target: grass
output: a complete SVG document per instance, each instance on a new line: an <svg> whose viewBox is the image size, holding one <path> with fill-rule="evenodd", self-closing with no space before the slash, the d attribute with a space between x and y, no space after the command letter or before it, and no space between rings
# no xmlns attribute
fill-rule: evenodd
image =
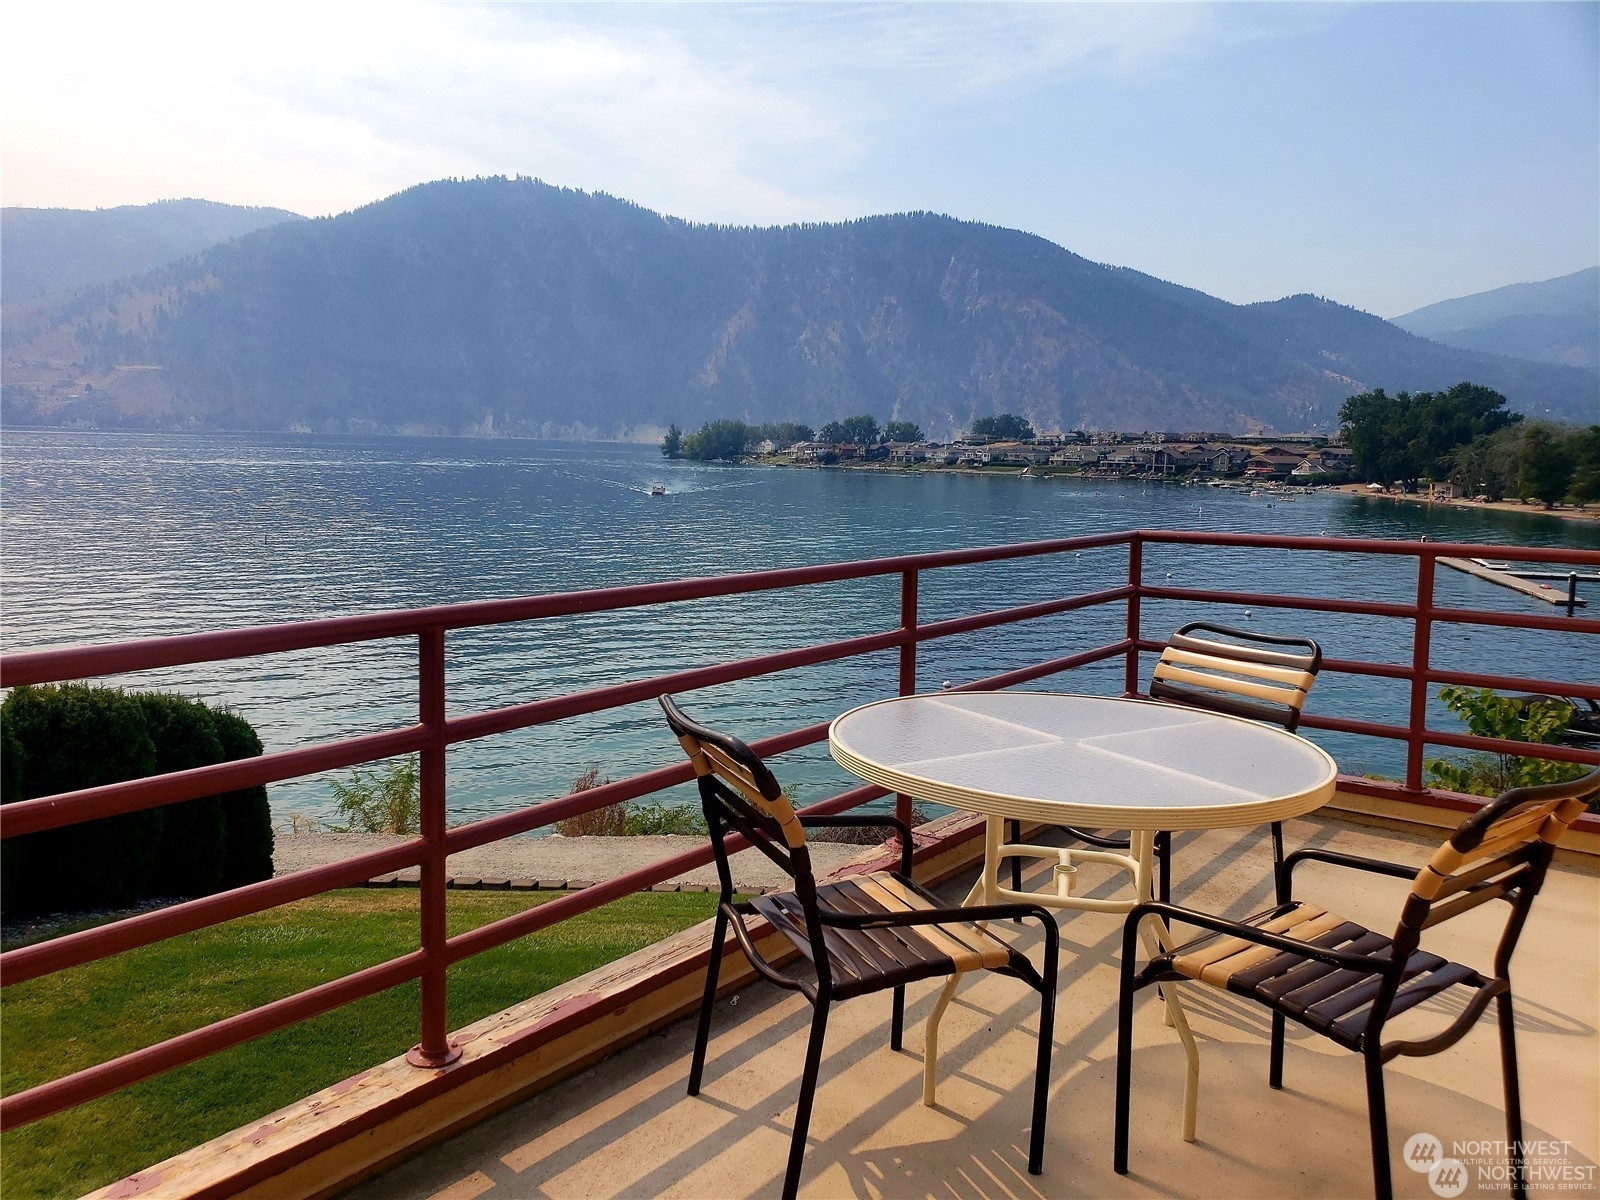
<svg viewBox="0 0 1600 1200"><path fill-rule="evenodd" d="M8 988L0 1015L0 1089L10 1094L412 950L417 945L418 895L414 890L351 889L321 896ZM0 1183L6 1199L76 1197L246 1123L406 1050L418 1040L418 986L411 982L6 1134L0 1145ZM449 1025L457 1029L712 916L717 896L693 893L636 894L469 960L451 969ZM453 892L448 895L450 933L457 934L554 898L550 893Z"/></svg>

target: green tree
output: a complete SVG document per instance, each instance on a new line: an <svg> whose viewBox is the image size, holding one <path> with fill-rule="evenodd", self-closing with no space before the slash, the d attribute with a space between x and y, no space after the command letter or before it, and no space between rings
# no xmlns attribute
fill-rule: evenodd
<svg viewBox="0 0 1600 1200"><path fill-rule="evenodd" d="M1477 438L1452 454L1448 478L1459 494L1467 496L1486 495L1490 500L1497 501L1516 492L1521 450L1521 425L1517 424Z"/></svg>
<svg viewBox="0 0 1600 1200"><path fill-rule="evenodd" d="M676 424L670 424L662 441L660 449L663 456L668 459L677 459L681 457L682 451L682 432Z"/></svg>
<svg viewBox="0 0 1600 1200"><path fill-rule="evenodd" d="M744 454L750 439L750 428L740 421L724 419L705 423L698 432L683 439L681 445L681 456L698 461L733 460Z"/></svg>
<svg viewBox="0 0 1600 1200"><path fill-rule="evenodd" d="M971 432L973 436L1005 441L1033 441L1036 435L1031 423L1025 419L1009 413L1004 413L996 416L980 418L974 421Z"/></svg>
<svg viewBox="0 0 1600 1200"><path fill-rule="evenodd" d="M923 432L916 423L909 421L890 420L885 424L883 436L884 440L890 442L919 442L924 440Z"/></svg>
<svg viewBox="0 0 1600 1200"><path fill-rule="evenodd" d="M1357 477L1370 482L1402 482L1413 488L1421 477L1442 478L1451 473L1458 449L1521 419L1518 415L1504 412L1505 396L1490 389L1464 381L1443 393L1401 393L1391 398L1380 389L1347 398L1340 410L1341 438L1352 451L1352 468Z"/></svg>
<svg viewBox="0 0 1600 1200"><path fill-rule="evenodd" d="M1541 424L1528 428L1522 439L1518 491L1523 499L1536 498L1548 508L1566 496L1573 472L1573 456L1568 440L1560 431Z"/></svg>
<svg viewBox="0 0 1600 1200"><path fill-rule="evenodd" d="M778 423L767 423L751 429L751 442L771 440L777 448L784 449L797 443L815 440L815 433L810 426L794 422L782 422Z"/></svg>
<svg viewBox="0 0 1600 1200"><path fill-rule="evenodd" d="M1600 500L1600 425L1592 425L1577 434L1573 440L1574 468L1570 487L1571 495L1582 504Z"/></svg>
<svg viewBox="0 0 1600 1200"><path fill-rule="evenodd" d="M1489 689L1443 687L1438 697L1466 723L1469 732L1476 736L1548 745L1560 739L1572 716L1571 706L1552 699L1521 700L1502 696ZM1582 765L1508 754L1474 754L1459 760L1434 759L1425 763L1431 784L1466 794L1496 796L1511 788L1569 780L1584 771Z"/></svg>
<svg viewBox="0 0 1600 1200"><path fill-rule="evenodd" d="M847 417L841 421L830 422L822 427L818 436L821 441L832 444L846 444L866 447L874 445L880 440L881 433L876 419L869 415Z"/></svg>

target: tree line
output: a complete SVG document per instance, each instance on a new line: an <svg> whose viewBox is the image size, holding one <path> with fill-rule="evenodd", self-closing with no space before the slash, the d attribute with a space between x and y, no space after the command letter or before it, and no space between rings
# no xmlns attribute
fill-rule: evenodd
<svg viewBox="0 0 1600 1200"><path fill-rule="evenodd" d="M675 424L670 425L661 443L661 452L665 458L704 461L732 459L751 453L763 442L770 441L779 449L801 442L818 441L832 445L853 445L869 447L889 442L914 442L923 440L922 430L914 422L890 420L881 427L871 415L858 415L827 423L818 432L806 425L794 422L751 424L729 418L706 422L697 433L686 434Z"/></svg>
<svg viewBox="0 0 1600 1200"><path fill-rule="evenodd" d="M1346 399L1340 411L1341 437L1352 452L1352 471L1361 480L1416 488L1420 480L1449 481L1459 493L1499 500L1509 495L1542 501L1547 507L1567 498L1582 502L1600 499L1600 424L1581 428L1543 421L1531 422L1505 410L1506 398L1494 390L1464 381L1444 392L1399 393L1391 398L1381 388Z"/></svg>

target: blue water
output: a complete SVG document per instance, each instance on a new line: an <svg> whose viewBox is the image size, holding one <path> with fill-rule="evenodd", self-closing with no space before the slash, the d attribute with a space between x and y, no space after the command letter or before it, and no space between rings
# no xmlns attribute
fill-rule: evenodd
<svg viewBox="0 0 1600 1200"><path fill-rule="evenodd" d="M7 651L158 636L344 614L1147 527L1600 547L1597 529L1543 516L1432 508L1319 492L1285 504L1222 489L664 463L652 446L501 441L8 432L0 456L0 642ZM899 622L897 578L452 634L447 648L451 715L891 628ZM407 724L416 719L414 642L401 641L117 677L116 685L171 689L236 708L275 750ZM593 763L612 779L673 762L678 751L649 704L455 747L449 763L449 818L455 824L567 793L571 779ZM1195 551L1171 546L1146 552L1147 582L1405 601L1415 598L1415 564L1376 556ZM894 652L688 696L690 711L756 739L895 691ZM1125 579L1125 549L941 572L921 584L924 621L1112 586ZM925 645L918 660L922 687L967 680L1120 638L1123 609L1113 606ZM1535 677L1590 679L1600 676L1600 646L1580 635L1440 627L1433 643L1436 664ZM1194 616L1317 636L1330 657L1410 662L1410 626L1381 619L1146 603L1143 630L1157 639ZM1324 674L1310 707L1329 714L1404 723L1408 691L1399 682ZM817 746L774 764L802 803L820 799L852 783ZM1441 603L1510 611L1557 611L1469 577L1441 569L1436 592ZM1347 770L1399 775L1404 761L1397 744L1313 732ZM274 813L326 817L332 807L325 779L273 786ZM1121 691L1121 664L1107 664L1035 686L1111 693ZM1432 723L1455 727L1441 708Z"/></svg>

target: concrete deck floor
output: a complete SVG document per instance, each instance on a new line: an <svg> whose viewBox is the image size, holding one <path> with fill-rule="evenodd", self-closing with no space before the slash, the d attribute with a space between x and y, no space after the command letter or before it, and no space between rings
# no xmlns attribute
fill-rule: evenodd
<svg viewBox="0 0 1600 1200"><path fill-rule="evenodd" d="M938 988L930 981L909 990L905 1052L888 1049L888 996L864 997L834 1008L810 1132L801 1196L1035 1200L1046 1197L1359 1197L1372 1191L1360 1058L1290 1024L1283 1092L1267 1088L1266 1010L1214 989L1188 985L1182 995L1202 1053L1197 1143L1179 1139L1183 1055L1152 991L1143 993L1135 1019L1132 1175L1112 1172L1118 917L1078 912L1062 916L1062 960L1044 1174L1024 1173L1038 1000L1017 980L985 974L965 983L942 1023L938 1108L920 1104L923 1024ZM718 1003L703 1094L684 1094L694 1025L688 1019L347 1193L351 1200L636 1197L730 1198L778 1194L789 1141L810 1012L803 999L759 983ZM1539 897L1513 966L1526 1138L1565 1144L1543 1148L1531 1195L1596 1195L1600 1182L1600 880L1586 869L1556 867ZM1408 1137L1425 1132L1462 1147L1468 1195L1504 1195L1502 1095L1494 1023L1488 1016L1453 1049L1426 1059L1398 1059L1387 1068L1394 1188L1399 1198L1439 1195L1400 1155ZM1270 854L1263 830L1177 837L1177 901L1242 917L1269 905ZM1377 930L1392 931L1406 884L1313 864L1297 873L1297 891ZM1421 865L1438 841L1316 818L1288 823L1286 839ZM1506 909L1490 904L1434 930L1430 949L1487 968ZM1443 1026L1458 1008L1433 1000L1390 1027L1398 1034ZM1021 945L1037 949L1038 934L1016 926ZM959 900L972 876L942 889ZM1112 895L1109 879L1088 894Z"/></svg>

